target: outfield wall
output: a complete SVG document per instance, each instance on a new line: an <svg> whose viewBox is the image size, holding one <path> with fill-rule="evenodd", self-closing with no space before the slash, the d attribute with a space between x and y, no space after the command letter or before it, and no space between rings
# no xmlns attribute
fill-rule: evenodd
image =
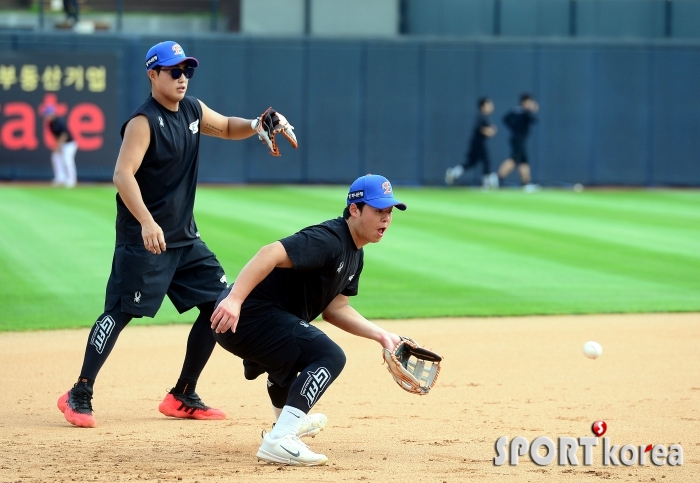
<svg viewBox="0 0 700 483"><path fill-rule="evenodd" d="M222 114L253 117L271 105L285 114L295 127L301 146L296 152L282 141L282 158L272 158L258 141L229 142L203 137L200 175L201 181L228 182L346 183L366 172L382 173L399 184L442 184L445 167L462 161L478 97L486 94L494 99L499 134L489 143L494 166L508 155L507 136L501 118L524 90L533 93L540 103L540 122L534 129L529 146L534 181L547 185L595 184L700 186L700 53L700 43L673 41L624 42L620 41L504 39L464 40L399 39L395 40L265 39L236 36L182 36L176 40L202 63L188 91ZM143 62L146 50L160 39L149 37L134 38L108 34L87 36L68 34L0 33L0 66L11 56L29 65L38 54L50 53L60 58L103 53L115 67L107 75L107 92L112 92L117 101L112 118L105 119L103 151L79 152L77 157L79 178L109 180L117 153L119 125L149 93ZM50 179L49 151L41 142L32 153L41 161L30 170L22 169L22 149L11 149L0 139L0 179ZM20 83L4 83L0 74L0 136L19 136L16 114L6 108L22 90ZM476 173L465 176L465 182L478 179ZM41 132L41 118L36 117L36 131Z"/></svg>

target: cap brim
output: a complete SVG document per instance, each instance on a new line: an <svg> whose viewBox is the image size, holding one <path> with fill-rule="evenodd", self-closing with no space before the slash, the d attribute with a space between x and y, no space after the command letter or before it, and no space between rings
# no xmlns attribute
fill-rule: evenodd
<svg viewBox="0 0 700 483"><path fill-rule="evenodd" d="M407 208L406 204L399 201L394 198L379 198L370 201L366 201L366 203L374 208L381 209L389 208L393 206L402 211L405 211Z"/></svg>
<svg viewBox="0 0 700 483"><path fill-rule="evenodd" d="M184 58L174 58L167 61L162 62L157 64L160 66L170 67L176 65L177 65L183 62L187 62L187 65L191 67L198 67L199 63L197 59L192 57L188 57Z"/></svg>

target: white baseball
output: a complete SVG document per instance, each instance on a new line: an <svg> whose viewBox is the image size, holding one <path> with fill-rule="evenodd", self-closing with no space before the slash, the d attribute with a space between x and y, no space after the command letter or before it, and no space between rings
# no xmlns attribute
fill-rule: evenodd
<svg viewBox="0 0 700 483"><path fill-rule="evenodd" d="M602 355L602 346L598 343L594 341L587 341L583 347L583 351L585 356L591 359L596 359Z"/></svg>

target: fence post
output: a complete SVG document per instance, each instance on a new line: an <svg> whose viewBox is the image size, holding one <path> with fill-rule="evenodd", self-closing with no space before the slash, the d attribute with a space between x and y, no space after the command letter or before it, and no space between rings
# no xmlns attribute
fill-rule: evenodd
<svg viewBox="0 0 700 483"><path fill-rule="evenodd" d="M123 28L123 0L117 0L116 3L116 28L117 32L121 32Z"/></svg>
<svg viewBox="0 0 700 483"><path fill-rule="evenodd" d="M304 5L304 34L307 36L311 34L311 11L312 7L311 0L305 0Z"/></svg>
<svg viewBox="0 0 700 483"><path fill-rule="evenodd" d="M665 0L665 37L672 38L672 27L673 23L672 14L672 0Z"/></svg>
<svg viewBox="0 0 700 483"><path fill-rule="evenodd" d="M218 23L217 19L218 9L218 0L210 0L210 12L211 16L210 21L210 30L215 33L218 29Z"/></svg>
<svg viewBox="0 0 700 483"><path fill-rule="evenodd" d="M39 29L43 31L44 29L44 2L45 1L41 0L39 2L39 10L38 14L39 20Z"/></svg>
<svg viewBox="0 0 700 483"><path fill-rule="evenodd" d="M501 32L501 0L494 0L494 9L493 32L493 36L500 36Z"/></svg>
<svg viewBox="0 0 700 483"><path fill-rule="evenodd" d="M577 36L577 0L569 0L569 35L573 37Z"/></svg>

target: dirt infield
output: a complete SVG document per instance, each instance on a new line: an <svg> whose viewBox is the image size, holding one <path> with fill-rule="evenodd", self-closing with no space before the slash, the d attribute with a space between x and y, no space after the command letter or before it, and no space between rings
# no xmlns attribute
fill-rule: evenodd
<svg viewBox="0 0 700 483"><path fill-rule="evenodd" d="M0 334L0 359L5 397L0 412L0 482L141 481L181 482L272 481L341 482L584 481L598 480L677 482L700 481L700 314L624 315L388 321L381 324L392 331L411 336L446 356L436 388L424 398L402 392L383 368L378 344L350 336L323 322L318 325L344 348L349 360L343 373L313 410L328 415L328 427L307 444L330 458L326 467L296 468L263 465L255 459L262 429L270 427L272 414L262 378L252 382L243 380L241 361L217 347L197 387L206 402L228 412L226 421L191 421L164 418L156 407L178 375L189 326L131 327L125 330L96 384L94 403L98 429L81 429L70 426L56 407L56 399L76 380L88 330ZM530 441L537 437L591 436L591 422L605 419L612 445L682 444L683 466L653 466L647 452L646 465L604 466L602 442L593 449L593 466L583 466L583 449L578 449L579 466L536 465L525 455L518 466L494 466L495 442L500 436L524 436ZM582 343L591 339L603 344L602 358L592 361L582 356Z"/></svg>

